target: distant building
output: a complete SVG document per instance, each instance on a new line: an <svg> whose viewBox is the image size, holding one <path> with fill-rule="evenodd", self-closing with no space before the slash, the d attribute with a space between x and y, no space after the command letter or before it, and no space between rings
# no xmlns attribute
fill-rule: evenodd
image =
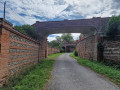
<svg viewBox="0 0 120 90"><path fill-rule="evenodd" d="M76 44L64 44L62 47L65 52L73 52L75 48Z"/></svg>

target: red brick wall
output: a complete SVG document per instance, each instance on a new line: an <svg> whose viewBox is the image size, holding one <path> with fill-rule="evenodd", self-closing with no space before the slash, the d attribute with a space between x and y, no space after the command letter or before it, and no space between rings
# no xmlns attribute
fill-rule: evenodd
<svg viewBox="0 0 120 90"><path fill-rule="evenodd" d="M41 40L41 44L40 53L40 58L43 59L47 57L47 39L45 38Z"/></svg>
<svg viewBox="0 0 120 90"><path fill-rule="evenodd" d="M1 45L0 49L1 47L0 56L0 86L3 84L8 76L8 72L9 74L8 69L9 53L9 48L10 42L9 44L10 40L9 35L9 31L7 31L3 28L1 28L2 32L1 30L0 41L0 45Z"/></svg>
<svg viewBox="0 0 120 90"><path fill-rule="evenodd" d="M94 52L95 50L93 49L97 49L95 47L95 36L89 36L91 37L86 37L88 38L84 37L80 40L79 41L76 47L77 53L78 51L78 56L86 59L94 59L95 57L94 56Z"/></svg>
<svg viewBox="0 0 120 90"><path fill-rule="evenodd" d="M56 53L59 53L61 51L59 49L50 47L48 46L47 50L48 48L48 55Z"/></svg>
<svg viewBox="0 0 120 90"><path fill-rule="evenodd" d="M40 54L39 52L40 50L40 43L15 30L12 28L12 24L11 24L8 22L4 20L3 19L0 23L0 31L1 29L0 36L0 86L2 86L2 85L10 75L12 75L16 73L22 69L26 67L25 66L33 64L38 62Z"/></svg>
<svg viewBox="0 0 120 90"><path fill-rule="evenodd" d="M37 42L33 42L35 41L30 40L18 35L19 34L10 33L10 45L9 52L10 58L8 63L9 71L10 74L14 73L21 69L25 67L25 65L32 63L37 63L38 61L39 53L38 55L39 50L38 52L39 48L39 43Z"/></svg>
<svg viewBox="0 0 120 90"><path fill-rule="evenodd" d="M48 47L48 49L49 51L47 52L47 39L44 39L40 41L42 42L40 45L40 42L36 41L25 35L13 29L13 28L12 24L7 21L3 19L0 19L0 86L2 86L10 75L13 75L23 69L27 67L25 66L31 66L29 65L35 64L41 59L47 57L47 53L49 54L51 54L59 52L59 50L57 49Z"/></svg>

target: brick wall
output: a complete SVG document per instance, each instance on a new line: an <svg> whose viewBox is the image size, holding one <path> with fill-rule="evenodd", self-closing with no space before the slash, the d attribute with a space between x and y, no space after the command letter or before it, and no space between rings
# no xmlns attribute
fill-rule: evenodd
<svg viewBox="0 0 120 90"><path fill-rule="evenodd" d="M104 60L112 60L118 62L120 62L120 37L116 37L111 39L112 38L106 37L105 36L103 44L104 48L104 50L103 54Z"/></svg>
<svg viewBox="0 0 120 90"><path fill-rule="evenodd" d="M93 35L94 36L86 37L88 38L84 37L79 40L77 46L76 44L76 49L78 53L78 56L86 59L95 59L94 52L96 51L93 49L97 49L95 47L95 42L96 44L95 40L95 36Z"/></svg>
<svg viewBox="0 0 120 90"><path fill-rule="evenodd" d="M21 70L25 68L27 67L25 66L29 66L33 64L36 64L40 59L45 58L46 55L47 57L47 41L46 39L40 40L42 41L41 45L40 42L36 41L25 35L13 29L13 25L7 21L3 19L0 19L0 86L2 86L10 75L14 75L15 74ZM49 54L52 54L58 52L58 49L56 49L52 48L50 52L49 50Z"/></svg>
<svg viewBox="0 0 120 90"><path fill-rule="evenodd" d="M10 57L9 55L10 58L8 63L9 73L11 74L19 70L20 69L24 68L25 66L31 63L37 63L39 58L38 59L39 55L39 52L38 54L39 50L39 43L31 40L29 39L24 38L24 36L20 36L17 34L11 33L10 31L10 37L9 35L10 39L10 44L9 53Z"/></svg>
<svg viewBox="0 0 120 90"><path fill-rule="evenodd" d="M48 55L60 52L60 50L56 48L53 48L48 46Z"/></svg>
<svg viewBox="0 0 120 90"><path fill-rule="evenodd" d="M12 24L11 24L5 20L3 18L0 23L0 31L1 29L0 38L0 86L5 82L6 78L9 78L7 77L16 73L22 69L26 67L25 66L33 64L38 62L39 58L40 43L15 30L12 28Z"/></svg>
<svg viewBox="0 0 120 90"><path fill-rule="evenodd" d="M41 41L41 47L40 54L40 58L43 59L47 57L47 39L45 38L44 37Z"/></svg>
<svg viewBox="0 0 120 90"><path fill-rule="evenodd" d="M103 37L103 38L96 36L91 36L87 38L85 38L85 37L79 40L77 45L76 47L77 53L78 51L78 56L86 59L101 60L111 60L116 62L120 62L120 36L117 36L113 38L107 37ZM97 46L99 42L100 42L102 46L101 45L98 49L98 46Z"/></svg>

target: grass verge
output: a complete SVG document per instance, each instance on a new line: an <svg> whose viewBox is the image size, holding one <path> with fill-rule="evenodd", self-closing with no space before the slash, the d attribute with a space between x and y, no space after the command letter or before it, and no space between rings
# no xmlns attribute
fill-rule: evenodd
<svg viewBox="0 0 120 90"><path fill-rule="evenodd" d="M50 59L52 56L52 58L56 58L63 53L59 53L50 55L49 56L48 58L44 60L39 60L41 61L37 64L32 66L31 67L24 70L20 73L18 74L20 75L16 75L14 76L9 78L8 83L7 83L1 88L0 89L1 90L43 90L46 83L51 77L51 73L53 66L53 65L55 61L54 59Z"/></svg>
<svg viewBox="0 0 120 90"><path fill-rule="evenodd" d="M77 59L78 63L84 66L88 67L98 73L106 77L115 83L120 86L120 70L116 68L111 66L107 66L101 62L94 61L90 60L88 60L78 57L74 56L74 54L71 54L70 56L76 59Z"/></svg>
<svg viewBox="0 0 120 90"><path fill-rule="evenodd" d="M65 53L55 53L57 54L52 54L48 56L48 59L55 59L60 55Z"/></svg>

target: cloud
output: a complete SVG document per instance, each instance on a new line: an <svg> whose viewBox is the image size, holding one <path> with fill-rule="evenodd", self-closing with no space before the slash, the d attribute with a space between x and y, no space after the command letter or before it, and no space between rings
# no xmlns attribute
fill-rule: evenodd
<svg viewBox="0 0 120 90"><path fill-rule="evenodd" d="M80 33L72 33L73 38L74 40L78 40L80 35Z"/></svg>
<svg viewBox="0 0 120 90"><path fill-rule="evenodd" d="M55 40L57 39L55 37L49 37L47 38L50 43L52 41Z"/></svg>
<svg viewBox="0 0 120 90"><path fill-rule="evenodd" d="M61 36L63 34L51 34L53 35L49 35L47 39L48 39L49 42L55 40L56 40L57 35L58 36ZM73 37L74 40L78 40L80 33L71 33Z"/></svg>
<svg viewBox="0 0 120 90"><path fill-rule="evenodd" d="M56 40L57 35L58 36L62 36L62 34L52 34L50 35L49 35L47 39L48 39L49 42L55 40Z"/></svg>
<svg viewBox="0 0 120 90"><path fill-rule="evenodd" d="M0 0L0 17L3 17L3 2L6 1L7 1L6 8L6 18L15 25L32 24L36 22L37 21L47 21L69 19L69 20L74 19L88 18L97 17L109 17L113 15L119 15L120 13L120 0ZM62 35L60 34L59 34L52 36L48 37L48 39L49 41L54 40L57 35ZM75 34L71 34L74 36L74 40L75 39L80 35Z"/></svg>
<svg viewBox="0 0 120 90"><path fill-rule="evenodd" d="M7 12L6 15L7 19L11 21L12 20L13 20L20 23L21 24L32 24L36 22L34 21L43 21L52 20L57 19L55 20L68 19L75 19L97 17L106 17L114 15L119 15L120 12L119 7L120 9L119 3L120 5L120 0L6 0L7 1L6 12ZM0 8L3 9L3 3L5 0L1 0L0 3ZM0 12L0 16L2 17L3 12Z"/></svg>

